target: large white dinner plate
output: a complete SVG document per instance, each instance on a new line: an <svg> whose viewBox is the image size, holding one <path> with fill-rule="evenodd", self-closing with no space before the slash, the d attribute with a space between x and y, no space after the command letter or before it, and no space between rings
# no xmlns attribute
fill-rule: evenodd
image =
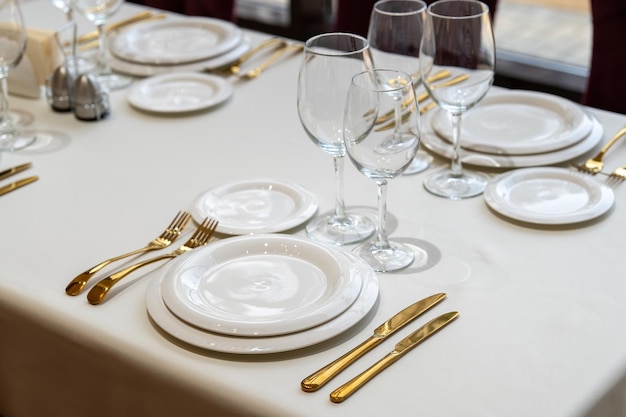
<svg viewBox="0 0 626 417"><path fill-rule="evenodd" d="M588 136L573 145L551 152L523 155L507 155L483 153L461 148L459 152L461 161L466 164L483 167L504 168L515 168L541 166L566 162L578 157L592 150L601 140L603 136L603 127L595 117L591 116L592 128ZM421 143L432 152L443 157L450 159L453 153L452 145L447 141L434 132L430 123L434 112L426 112L423 117L421 126L422 130Z"/></svg>
<svg viewBox="0 0 626 417"><path fill-rule="evenodd" d="M545 167L514 170L501 175L488 184L483 197L490 208L507 217L529 223L551 225L572 224L593 219L607 212L612 206L614 202L614 193L610 188L594 179L590 175L563 168Z"/></svg>
<svg viewBox="0 0 626 417"><path fill-rule="evenodd" d="M183 320L202 329L234 336L273 336L301 331L321 324L344 312L356 299L361 289L361 280L352 274L344 257L327 245L297 236L275 234L271 235L253 235L234 237L194 250L185 260L169 270L163 281L162 293L165 303L172 312Z"/></svg>
<svg viewBox="0 0 626 417"><path fill-rule="evenodd" d="M163 276L158 276L150 282L146 297L148 314L159 328L175 338L193 346L213 351L238 354L266 354L290 351L314 345L325 341L346 331L363 319L375 304L379 293L379 284L377 276L370 266L352 254L340 252L350 264L352 274L363 282L361 291L355 302L343 313L328 322L305 331L272 337L232 337L203 330L183 322L170 312L164 302L161 293Z"/></svg>
<svg viewBox="0 0 626 417"><path fill-rule="evenodd" d="M142 64L128 61L118 58L111 54L110 61L111 68L117 72L130 75L137 77L147 77L169 73L180 72L199 72L223 67L233 62L251 49L251 40L249 36L244 36L242 42L232 49L224 53L206 60L183 64L163 65Z"/></svg>
<svg viewBox="0 0 626 417"><path fill-rule="evenodd" d="M232 85L220 77L208 74L192 73L178 73L164 74L148 78L134 84L128 93L127 99L131 105L140 109L160 113L179 113L195 111L209 108L221 103L230 98L233 93Z"/></svg>
<svg viewBox="0 0 626 417"><path fill-rule="evenodd" d="M230 22L218 19L205 17L197 17L144 23L136 25L120 33L110 43L110 49L113 55L128 61L143 64L162 65L181 64L204 60L224 53L232 49L242 41L242 32L237 26Z"/></svg>
<svg viewBox="0 0 626 417"><path fill-rule="evenodd" d="M592 127L592 120L579 105L560 97L549 94L529 91L509 91L488 95L475 107L463 115L461 127L461 147L478 152L511 155L521 155L555 151L574 144L588 135ZM432 120L432 125L435 132L450 142L452 141L452 130L448 112L438 109Z"/></svg>
<svg viewBox="0 0 626 417"><path fill-rule="evenodd" d="M219 221L217 232L227 234L236 235L256 233L273 233L288 230L297 226L310 219L317 210L318 206L315 196L310 192L299 185L286 181L270 179L259 179L237 182L216 187L202 193L193 202L190 209L193 218L200 223L205 217L213 217Z"/></svg>

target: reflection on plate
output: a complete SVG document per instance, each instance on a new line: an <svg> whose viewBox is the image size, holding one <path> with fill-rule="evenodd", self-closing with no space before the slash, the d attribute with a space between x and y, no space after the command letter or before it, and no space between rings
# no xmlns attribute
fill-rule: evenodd
<svg viewBox="0 0 626 417"><path fill-rule="evenodd" d="M222 67L233 62L251 49L251 41L249 36L244 36L242 42L237 46L231 50L209 59L191 63L172 65L158 65L142 64L126 61L118 58L113 55L110 56L110 64L112 69L118 72L138 77L146 77L168 73L181 72L200 72L204 70L209 70Z"/></svg>
<svg viewBox="0 0 626 417"><path fill-rule="evenodd" d="M128 61L142 64L163 65L180 64L203 60L222 54L237 46L241 42L242 32L237 26L230 22L212 18L198 17L145 23L136 25L122 32L111 41L110 50L115 56Z"/></svg>
<svg viewBox="0 0 626 417"><path fill-rule="evenodd" d="M170 310L181 319L197 327L217 333L251 337L280 335L301 331L321 324L341 314L354 302L361 290L361 281L350 273L350 267L336 251L322 244L299 236L278 235L252 235L231 238L197 249L168 271L163 282L163 299Z"/></svg>
<svg viewBox="0 0 626 417"><path fill-rule="evenodd" d="M531 154L554 151L571 145L583 139L591 131L592 121L579 105L560 97L544 93L525 91L512 91L492 94L486 97L474 108L464 114L461 135L461 146L470 150L486 153L517 155ZM435 132L450 142L453 140L448 112L439 109L432 119L432 125Z"/></svg>
<svg viewBox="0 0 626 417"><path fill-rule="evenodd" d="M482 153L463 148L459 150L462 163L477 166L499 168L515 168L548 165L566 162L586 153L593 149L601 140L603 136L603 127L595 117L591 116L592 122L592 129L588 136L573 145L552 152L524 155L503 155ZM431 120L434 113L426 112L423 117L421 126L422 130L421 143L429 150L448 159L452 157L452 145L433 131L431 124Z"/></svg>
<svg viewBox="0 0 626 417"><path fill-rule="evenodd" d="M494 210L510 218L530 223L551 225L576 223L586 221L598 217L610 209L614 201L614 192L608 187L600 183L589 175L566 169L546 167L547 168L529 168L512 171L501 175L489 184L484 193L485 202Z"/></svg>
<svg viewBox="0 0 626 417"><path fill-rule="evenodd" d="M234 235L257 233L272 233L284 231L300 225L313 216L318 206L314 195L299 185L288 182L268 179L260 179L238 182L213 188L199 195L194 201L190 209L193 218L199 222L206 217L212 217L220 221L216 232Z"/></svg>
<svg viewBox="0 0 626 417"><path fill-rule="evenodd" d="M158 327L175 338L194 346L213 351L238 354L265 354L283 352L299 349L323 342L348 330L366 316L375 304L379 293L379 285L377 277L372 268L354 255L334 249L344 257L351 267L351 272L356 278L362 280L362 289L357 299L346 311L335 318L319 326L300 332L280 336L266 337L230 337L226 335L209 332L189 325L179 319L170 312L164 303L161 292L162 282L162 275L154 278L149 286L146 299L148 313Z"/></svg>
<svg viewBox="0 0 626 417"><path fill-rule="evenodd" d="M172 73L152 77L136 83L130 90L127 97L128 101L135 107L152 112L167 113L177 113L195 111L212 107L227 100L233 93L232 86L222 78L214 75L195 73Z"/></svg>

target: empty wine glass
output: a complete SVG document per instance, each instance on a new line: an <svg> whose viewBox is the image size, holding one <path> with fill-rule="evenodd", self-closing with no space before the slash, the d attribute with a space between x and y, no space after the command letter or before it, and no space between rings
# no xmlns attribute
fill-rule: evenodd
<svg viewBox="0 0 626 417"><path fill-rule="evenodd" d="M307 224L306 231L311 238L333 244L340 245L358 242L366 239L374 233L375 223L369 217L355 213L346 213L343 196L343 176L345 149L343 141L343 117L346 98L352 76L361 71L372 68L368 41L361 36L345 33L329 33L316 36L306 41L303 61L299 72L297 104L299 117L305 131L312 141L325 152L333 156L336 188L335 210L333 214L318 216Z"/></svg>
<svg viewBox="0 0 626 417"><path fill-rule="evenodd" d="M426 178L424 185L427 190L436 195L453 199L460 199L478 195L483 192L488 180L486 176L477 172L464 172L462 166L459 153L462 114L475 105L486 95L493 81L495 61L494 39L488 6L477 0L440 0L428 6L425 29L421 44L420 65L423 82L431 96L441 108L449 112L452 125L453 153L451 160L451 168L437 171ZM429 81L429 75L442 70L449 70L453 78L462 75L466 76L466 80L452 85Z"/></svg>
<svg viewBox="0 0 626 417"><path fill-rule="evenodd" d="M411 75L394 70L378 69L357 74L352 80L347 99L344 120L344 141L349 158L362 174L376 182L378 190L378 225L376 239L372 242L366 242L356 247L354 251L377 271L383 272L397 270L409 266L415 259L414 250L400 243L389 241L386 227L387 183L410 165L418 150L420 137L419 122L419 114ZM380 115L391 111L396 124L395 130L381 129L376 126L375 119ZM397 103L407 103L406 108L397 107Z"/></svg>
<svg viewBox="0 0 626 417"><path fill-rule="evenodd" d="M20 8L17 0L3 0L0 4L0 118L0 151L14 151L28 146L35 141L35 136L21 131L17 127L10 112L8 100L8 85L7 78L9 73L22 59L26 46L27 34Z"/></svg>
<svg viewBox="0 0 626 417"><path fill-rule="evenodd" d="M114 90L127 87L133 80L129 77L113 73L110 66L106 32L105 30L107 19L118 11L124 0L72 0L72 6L89 20L93 22L97 28L99 37L98 60L98 80L101 86L108 90Z"/></svg>
<svg viewBox="0 0 626 417"><path fill-rule="evenodd" d="M420 85L421 81L419 66L419 54L427 4L420 0L380 0L374 4L369 23L368 38L375 67L400 70L409 74L413 77L413 83L416 88ZM419 173L428 168L432 160L431 156L420 151L404 172L405 175ZM378 123L384 123L383 120L391 119L391 114L381 116ZM403 103L397 103L398 107Z"/></svg>

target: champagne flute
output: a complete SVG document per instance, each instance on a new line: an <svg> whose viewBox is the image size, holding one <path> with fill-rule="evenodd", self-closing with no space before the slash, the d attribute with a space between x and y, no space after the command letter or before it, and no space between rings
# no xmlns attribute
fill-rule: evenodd
<svg viewBox="0 0 626 417"><path fill-rule="evenodd" d="M486 176L477 172L464 172L462 166L459 153L462 114L478 103L487 93L493 81L495 62L495 54L494 39L488 6L478 0L439 0L428 7L425 29L421 44L420 67L423 82L429 93L438 105L449 113L452 125L453 153L451 160L451 168L437 171L426 178L424 185L427 190L436 195L452 199L459 199L476 196L483 192L488 181ZM464 75L466 80L453 85L438 84L428 79L429 75L442 70L449 70L453 77Z"/></svg>
<svg viewBox="0 0 626 417"><path fill-rule="evenodd" d="M306 133L315 144L334 158L334 165L336 192L334 213L317 217L307 224L306 232L313 239L336 245L355 243L366 239L374 233L376 223L368 217L357 213L346 213L343 195L343 176L345 149L342 132L345 101L351 78L354 74L372 67L368 41L364 37L347 33L325 33L306 40L303 61L299 71L297 105L299 117Z"/></svg>
<svg viewBox="0 0 626 417"><path fill-rule="evenodd" d="M107 19L118 11L125 0L72 0L73 7L96 25L98 32L99 45L97 62L98 68L98 80L101 86L107 90L115 90L125 88L132 82L132 78L125 76L113 73L110 66L106 31L105 31Z"/></svg>
<svg viewBox="0 0 626 417"><path fill-rule="evenodd" d="M407 267L415 260L415 253L410 247L388 239L386 224L387 189L388 181L401 174L411 163L418 150L420 138L419 121L419 113L411 75L395 70L377 69L360 73L354 76L348 94L344 119L344 141L349 158L361 173L376 182L378 191L378 225L376 239L372 242L366 242L356 247L353 251L372 266L374 270L381 272L392 271ZM392 111L396 125L395 131L375 128L375 121L378 116ZM404 109L397 103L408 103Z"/></svg>
<svg viewBox="0 0 626 417"><path fill-rule="evenodd" d="M375 67L394 69L411 74L413 78L413 83L416 88L421 84L421 80L419 68L419 54L427 4L420 0L380 0L374 4L369 23L368 38ZM432 160L432 156L419 151L411 164L403 173L404 175L415 174L423 171L429 167ZM399 107L403 103L397 103Z"/></svg>
<svg viewBox="0 0 626 417"><path fill-rule="evenodd" d="M31 145L35 140L35 136L18 130L10 111L8 100L8 85L7 78L10 70L17 66L23 57L26 48L27 34L20 8L17 0L3 0L0 4L0 115L0 151L14 151Z"/></svg>

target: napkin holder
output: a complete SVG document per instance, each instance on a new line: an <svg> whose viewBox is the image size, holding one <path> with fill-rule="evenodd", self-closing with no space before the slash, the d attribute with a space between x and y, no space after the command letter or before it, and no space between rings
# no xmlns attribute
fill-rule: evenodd
<svg viewBox="0 0 626 417"><path fill-rule="evenodd" d="M27 45L25 53L20 62L15 68L11 70L7 79L8 83L8 90L10 94L20 96L31 98L39 98L41 95L41 88L45 83L46 78L62 63L62 56L59 50L54 37L54 31L41 30L37 29L27 29Z"/></svg>

